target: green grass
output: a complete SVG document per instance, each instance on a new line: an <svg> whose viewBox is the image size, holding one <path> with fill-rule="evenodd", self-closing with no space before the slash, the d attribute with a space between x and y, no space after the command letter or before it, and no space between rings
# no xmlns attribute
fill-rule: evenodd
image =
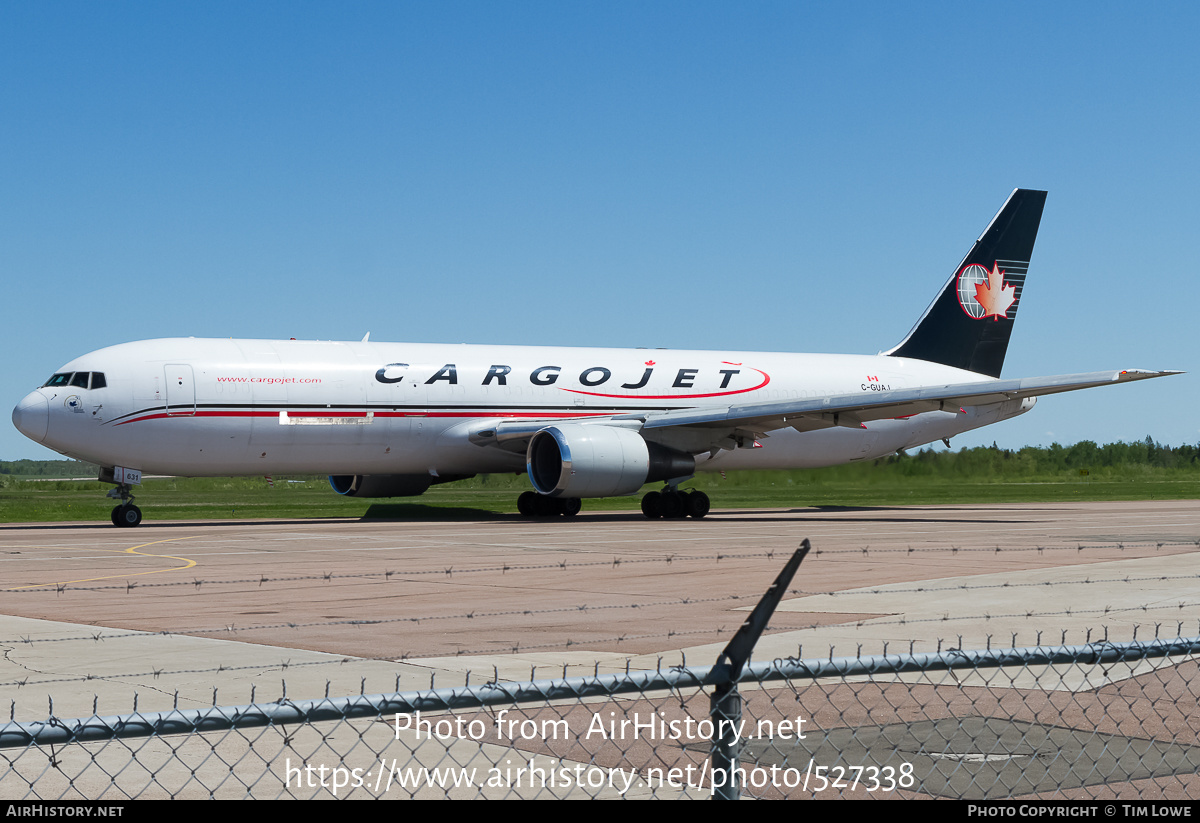
<svg viewBox="0 0 1200 823"><path fill-rule="evenodd" d="M684 486L703 489L711 496L714 509L795 508L818 506L879 506L1172 499L1200 499L1200 467L1166 468L1147 466L1114 467L1027 474L923 471L915 459L892 460L870 465L852 465L813 470L730 473L727 479L715 474L701 474ZM361 500L333 494L325 478L276 478L272 489L263 478L185 478L149 479L136 491L138 504L151 520L199 519L220 520L389 517L405 519L472 519L516 512L516 497L530 486L524 476L492 475L435 487L421 497L386 500ZM90 481L40 481L5 478L0 491L0 522L107 521L115 501L104 498L111 485ZM639 496L584 500L584 511L638 510Z"/></svg>

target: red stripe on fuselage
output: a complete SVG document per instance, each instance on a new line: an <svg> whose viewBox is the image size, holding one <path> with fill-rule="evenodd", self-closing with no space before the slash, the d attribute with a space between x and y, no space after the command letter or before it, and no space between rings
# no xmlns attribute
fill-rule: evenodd
<svg viewBox="0 0 1200 823"><path fill-rule="evenodd" d="M619 412L563 413L529 412L446 412L431 411L427 412L373 412L375 417L466 418L493 418L568 419L590 417L607 417ZM250 417L277 418L282 410L275 411L204 411L169 413L163 412L146 415L119 422L118 426L130 423L159 419L177 419L203 417ZM289 418L313 417L318 418L329 417L366 419L366 412L295 412L287 411Z"/></svg>

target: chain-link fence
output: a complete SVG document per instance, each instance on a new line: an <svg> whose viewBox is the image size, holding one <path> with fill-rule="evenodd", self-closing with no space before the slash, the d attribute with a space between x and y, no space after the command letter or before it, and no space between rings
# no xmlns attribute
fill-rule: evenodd
<svg viewBox="0 0 1200 823"><path fill-rule="evenodd" d="M744 667L733 689L730 666L689 667L412 692L65 720L12 721L0 728L0 796L11 799L239 798L243 797L676 798L741 797L1183 799L1200 795L1196 661L1200 638L1016 649L777 660Z"/></svg>

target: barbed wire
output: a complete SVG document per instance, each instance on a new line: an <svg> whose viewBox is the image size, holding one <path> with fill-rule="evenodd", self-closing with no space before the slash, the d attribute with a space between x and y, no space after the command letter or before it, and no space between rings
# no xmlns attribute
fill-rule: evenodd
<svg viewBox="0 0 1200 823"><path fill-rule="evenodd" d="M618 568L623 565L663 563L763 559L770 561L787 553L772 551L762 552L719 552L715 554L671 554L664 557L614 557L610 560L596 561L562 561L534 564L509 564L456 568L452 566L437 568L357 573L325 573L310 575L272 575L260 574L256 577L200 579L148 583L136 581L98 586L83 586L60 584L29 584L0 590L8 594L43 594L50 592L61 594L70 591L101 591L192 587L254 584L260 587L269 583L324 582L367 580L382 580L386 582L400 582L415 577L518 572L606 567ZM1200 538L1186 541L1155 541L1102 544L1076 544L1069 546L1002 547L998 545L993 548L948 546L936 547L872 548L868 546L851 549L815 549L812 556L889 554L968 553L1007 554L1031 552L1064 551L1079 552L1112 549L1124 550L1153 546L1156 550L1178 547L1192 547L1200 550Z"/></svg>
<svg viewBox="0 0 1200 823"><path fill-rule="evenodd" d="M1157 575L1138 577L1127 575L1119 577L1100 578L1079 580L1064 580L1025 582L1011 582L984 584L957 584L950 586L920 586L908 588L893 587L865 588L830 591L789 590L788 594L797 593L807 596L828 596L833 597L866 594L881 595L903 593L936 593L940 592L984 590L1006 588L1034 588L1112 583L1125 583L1158 582L1185 580L1200 580L1200 573L1181 575ZM983 574L997 574L985 572Z"/></svg>
<svg viewBox="0 0 1200 823"><path fill-rule="evenodd" d="M0 683L0 687L24 687L60 683L72 683L149 677L155 679L165 675L206 674L242 671L264 671L362 663L404 663L432 658L463 657L494 654L500 652L512 653L578 649L583 646L651 640L670 640L682 637L709 635L724 636L731 627L720 626L710 629L682 630L642 634L627 634L587 640L507 645L498 643L491 648L463 649L442 653L435 652L415 657L409 654L385 656L333 656L327 660L293 662L289 660L266 664L220 664L211 667L172 670L156 669L148 671L62 677L33 680L29 677ZM799 627L768 626L765 633L851 626L861 628L869 622L872 628L879 626L953 622L958 619L994 619L1030 617L1062 616L1065 612L1040 612L1022 614L978 615L952 619L942 618L857 621L852 624L815 624ZM1093 632L1097 634L1097 642L1110 642L1108 626L1074 629L1084 635L1084 643L1091 643ZM1059 634L1055 646L1066 646L1069 629L1036 630L1035 645L1040 647L1046 634ZM958 634L953 646L948 646L946 637L936 639L936 651L940 653L944 648L961 648L963 636ZM909 639L907 652L914 653L917 644L934 647L934 641ZM1068 610L1066 614L1077 616L1099 612L1099 610ZM884 655L895 640L874 640L880 645ZM1011 647L1017 648L1020 632L1009 632ZM1154 623L1154 639L1159 639L1162 627L1171 623ZM1175 621L1175 636L1182 636L1185 621ZM1141 623L1132 625L1131 640L1137 642ZM131 636L145 636L144 632L102 637L95 640ZM612 668L612 662L593 661L597 672L601 666ZM626 670L634 657L650 656L638 653L625 658ZM802 658L803 643L798 643L795 658ZM992 633L985 636L986 648L991 649ZM589 664L564 664L563 671L569 666L586 668ZM836 645L828 645L828 656L835 655ZM686 653L681 650L671 650L680 655L686 666ZM530 680L535 678L536 664L531 664ZM862 656L862 643L857 645L856 656ZM1200 634L1200 620L1197 620L1197 634ZM1141 611L1151 611L1154 607L1144 607ZM61 638L78 640L92 638Z"/></svg>
<svg viewBox="0 0 1200 823"><path fill-rule="evenodd" d="M155 631L96 632L85 635L0 638L0 645L12 646L62 642L95 641L152 636L192 636L208 634L230 634L288 629L296 630L340 626L376 626L407 623L417 625L425 622L486 619L506 617L589 612L631 611L650 608L739 602L754 599L746 594L706 598L685 598L617 604L584 604L542 609L516 609L484 612L476 611L452 614L434 614L389 618L352 618L322 621L288 621L240 626L228 624L217 627L192 627ZM1033 588L1120 583L1161 582L1200 579L1200 574L1188 575L1164 575L1023 583L967 584L940 587L932 586L831 591L788 590L788 596L829 597L907 593L936 593L1011 588ZM1200 606L1200 601L1182 600L1170 605L1143 604L1089 609L1071 609L1014 613L955 615L944 614L936 618L872 618L852 622L855 627L911 624L984 619L1023 618L1096 614L1105 616L1117 613L1175 610ZM790 631L818 629L834 625L848 626L850 622L832 623L825 621L782 629ZM636 636L640 638L673 637L686 632L671 632ZM550 644L547 648L558 648L562 644Z"/></svg>

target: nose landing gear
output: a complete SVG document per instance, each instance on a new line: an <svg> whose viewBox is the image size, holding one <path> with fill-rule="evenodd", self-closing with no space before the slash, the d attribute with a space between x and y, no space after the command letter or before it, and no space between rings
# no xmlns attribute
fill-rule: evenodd
<svg viewBox="0 0 1200 823"><path fill-rule="evenodd" d="M140 509L131 503L127 503L116 507L112 510L111 517L113 525L120 527L134 527L140 524L142 520L142 513Z"/></svg>
<svg viewBox="0 0 1200 823"><path fill-rule="evenodd" d="M111 515L111 521L115 527L137 527L142 521L142 511L133 503L134 497L131 492L132 487L127 484L118 484L115 488L109 491L106 496L113 499L122 500L121 504L113 508Z"/></svg>

